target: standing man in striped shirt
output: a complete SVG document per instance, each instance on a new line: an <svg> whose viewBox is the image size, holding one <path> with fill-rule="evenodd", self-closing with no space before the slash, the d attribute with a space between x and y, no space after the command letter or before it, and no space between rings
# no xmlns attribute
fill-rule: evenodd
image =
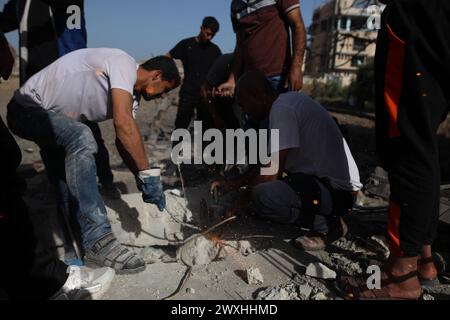
<svg viewBox="0 0 450 320"><path fill-rule="evenodd" d="M236 34L236 45L232 67L228 80L218 88L223 95L233 95L236 82L242 74L249 70L256 69L264 73L278 92L284 92L290 89L296 91L301 90L303 83L302 67L306 43L306 32L300 8L300 0L233 0L231 6L231 15L233 27ZM290 30L292 35L292 42L290 38Z"/></svg>

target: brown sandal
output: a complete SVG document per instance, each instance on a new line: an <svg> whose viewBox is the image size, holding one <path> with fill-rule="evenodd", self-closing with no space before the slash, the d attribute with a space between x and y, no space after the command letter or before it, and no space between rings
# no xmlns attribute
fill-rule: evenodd
<svg viewBox="0 0 450 320"><path fill-rule="evenodd" d="M343 276L337 279L337 288L344 294L344 298L348 300L417 300L421 297L408 299L408 298L392 296L386 289L386 285L396 283L400 283L415 277L417 277L417 271L413 271L403 276L397 277L387 273L388 272L382 272L388 279L381 279L381 289L369 289L367 285L367 278L360 276L357 277Z"/></svg>
<svg viewBox="0 0 450 320"><path fill-rule="evenodd" d="M423 290L430 290L430 291L436 288L441 285L440 281L437 277L429 278L425 278L420 276L420 274L418 275L419 281ZM434 263L434 261L433 257L429 257L425 258L419 258L418 261L418 265L423 265L431 263L435 264Z"/></svg>

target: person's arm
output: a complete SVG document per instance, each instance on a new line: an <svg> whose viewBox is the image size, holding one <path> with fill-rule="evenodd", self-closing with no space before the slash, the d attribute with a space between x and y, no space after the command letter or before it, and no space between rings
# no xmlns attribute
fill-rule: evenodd
<svg viewBox="0 0 450 320"><path fill-rule="evenodd" d="M140 171L144 171L150 169L150 165L146 154L140 131L132 114L132 107L133 99L130 93L121 89L112 89L113 120L116 133L116 145L120 155L127 166L134 175L138 175Z"/></svg>
<svg viewBox="0 0 450 320"><path fill-rule="evenodd" d="M306 45L306 32L300 8L289 11L287 14L287 20L290 27L292 31L293 43L293 54L292 58L291 65L286 85L290 84L291 90L298 91L302 89L303 85L303 73L302 68Z"/></svg>
<svg viewBox="0 0 450 320"><path fill-rule="evenodd" d="M238 78L242 71L243 65L242 42L242 38L238 30L236 33L236 46L234 51L230 74L229 75L228 80L217 88L217 93L222 96L229 97L233 97L236 84Z"/></svg>
<svg viewBox="0 0 450 320"><path fill-rule="evenodd" d="M6 80L8 79L12 72L12 71L14 64L14 59L10 50L8 42L3 34L0 29L0 77Z"/></svg>
<svg viewBox="0 0 450 320"><path fill-rule="evenodd" d="M185 49L184 51L185 45L186 40L183 40L181 41L167 53L166 52L166 56L172 59L183 60Z"/></svg>
<svg viewBox="0 0 450 320"><path fill-rule="evenodd" d="M278 152L278 170L275 174L271 175L262 175L260 171L261 169L260 167L256 167L251 170L238 179L229 181L214 181L211 185L210 192L214 193L215 189L218 188L222 194L237 190L244 186L254 187L260 184L277 180L281 178L283 174L285 169L285 165L287 157L289 150L282 150ZM272 161L271 163L264 167L269 167L273 165Z"/></svg>
<svg viewBox="0 0 450 320"><path fill-rule="evenodd" d="M216 128L220 130L226 128L225 123L222 118L217 111L216 107L215 100L212 93L214 89L209 85L207 81L205 81L200 90L200 94L202 102L202 107L206 108L208 112L211 116L214 122Z"/></svg>
<svg viewBox="0 0 450 320"><path fill-rule="evenodd" d="M6 33L19 29L19 19L17 11L17 0L13 0L6 3L3 8L3 12L0 12L0 30Z"/></svg>
<svg viewBox="0 0 450 320"><path fill-rule="evenodd" d="M231 191L235 190L239 190L243 186L249 186L250 188L246 190L246 192L240 194L233 203L231 208L225 215L225 217L229 217L237 215L243 207L247 204L250 199L250 194L251 188L260 184L268 182L275 181L281 178L284 171L285 164L287 156L289 150L283 150L278 153L279 157L279 164L278 173L271 175L261 175L259 171L260 167L256 167L252 170L239 179L233 181L227 182L219 181L215 181L211 184L210 191L211 194L214 194L216 188L219 192L219 194L224 194Z"/></svg>

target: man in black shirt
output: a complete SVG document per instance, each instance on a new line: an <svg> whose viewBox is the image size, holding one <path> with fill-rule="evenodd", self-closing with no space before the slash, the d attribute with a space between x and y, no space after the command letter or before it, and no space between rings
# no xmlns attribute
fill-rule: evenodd
<svg viewBox="0 0 450 320"><path fill-rule="evenodd" d="M197 109L197 118L202 121L208 121L208 116L206 111L201 106L200 89L210 68L218 57L222 55L218 46L211 42L214 37L219 30L219 22L213 17L206 17L203 21L200 32L198 36L182 40L166 55L172 58L181 60L183 64L185 77L181 89L179 107L175 123L175 129L183 128L187 129L193 117L194 109Z"/></svg>

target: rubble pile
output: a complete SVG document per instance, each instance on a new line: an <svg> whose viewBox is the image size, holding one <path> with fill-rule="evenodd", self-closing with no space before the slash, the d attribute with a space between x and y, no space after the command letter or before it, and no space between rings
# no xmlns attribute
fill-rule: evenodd
<svg viewBox="0 0 450 320"><path fill-rule="evenodd" d="M340 298L325 285L317 279L304 275L296 275L293 279L286 283L277 286L265 288L257 292L255 298L257 300L340 300Z"/></svg>

